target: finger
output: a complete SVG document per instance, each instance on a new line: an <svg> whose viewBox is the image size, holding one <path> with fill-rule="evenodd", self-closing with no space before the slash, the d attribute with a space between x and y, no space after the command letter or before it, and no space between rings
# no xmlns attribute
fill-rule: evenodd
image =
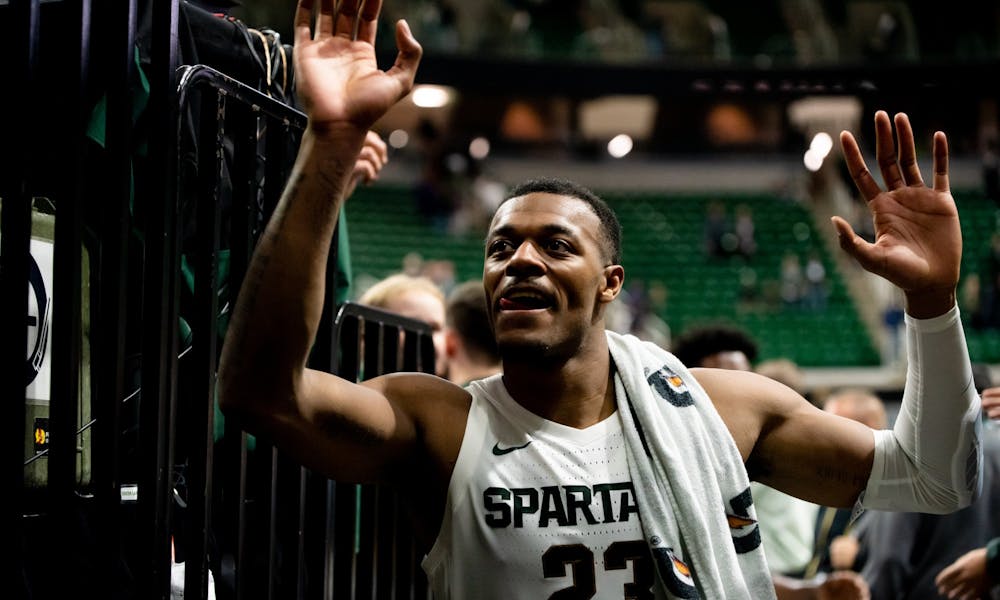
<svg viewBox="0 0 1000 600"><path fill-rule="evenodd" d="M320 39L331 36L333 31L333 27L335 10L335 0L319 0L319 10L316 17L315 39Z"/></svg>
<svg viewBox="0 0 1000 600"><path fill-rule="evenodd" d="M876 274L880 272L878 268L881 262L874 245L855 234L853 228L843 219L835 216L830 219L837 230L839 246L857 261L865 269Z"/></svg>
<svg viewBox="0 0 1000 600"><path fill-rule="evenodd" d="M840 138L842 147L849 171L856 186L866 201L870 201L881 192L881 190L868 169L856 140L850 132L842 131Z"/></svg>
<svg viewBox="0 0 1000 600"><path fill-rule="evenodd" d="M378 178L378 169L372 162L365 160L359 160L355 165L353 173L354 177L366 184Z"/></svg>
<svg viewBox="0 0 1000 600"><path fill-rule="evenodd" d="M312 15L314 0L299 0L296 10L294 20L294 44L298 47L312 39L311 31Z"/></svg>
<svg viewBox="0 0 1000 600"><path fill-rule="evenodd" d="M944 132L939 131L934 134L933 145L934 190L949 193L950 189L948 172L949 166L949 155L947 138Z"/></svg>
<svg viewBox="0 0 1000 600"><path fill-rule="evenodd" d="M368 146L364 146L359 154L358 163L362 163L370 164L372 168L376 173L381 170L381 169L384 164L375 149Z"/></svg>
<svg viewBox="0 0 1000 600"><path fill-rule="evenodd" d="M899 112L895 117L896 132L899 152L899 166L906 184L912 186L924 186L916 158L916 153L912 128L907 115Z"/></svg>
<svg viewBox="0 0 1000 600"><path fill-rule="evenodd" d="M333 31L334 35L350 40L355 39L358 11L362 0L340 0L340 4L339 9L336 13Z"/></svg>
<svg viewBox="0 0 1000 600"><path fill-rule="evenodd" d="M395 63L386 73L397 80L401 86L399 98L405 96L412 89L417 69L422 53L422 48L413 35L406 21L402 19L397 22L395 32L396 42L399 49Z"/></svg>
<svg viewBox="0 0 1000 600"><path fill-rule="evenodd" d="M885 183L888 190L892 190L906 186L898 165L895 144L892 133L892 125L886 111L878 111L875 116L876 144L876 158Z"/></svg>
<svg viewBox="0 0 1000 600"><path fill-rule="evenodd" d="M371 146L377 153L383 164L387 162L389 158L388 151L388 147L379 134L373 131L369 131L366 137L366 145Z"/></svg>
<svg viewBox="0 0 1000 600"><path fill-rule="evenodd" d="M366 42L370 44L374 45L376 37L378 19L382 3L381 0L365 0L360 14L357 37L357 40Z"/></svg>

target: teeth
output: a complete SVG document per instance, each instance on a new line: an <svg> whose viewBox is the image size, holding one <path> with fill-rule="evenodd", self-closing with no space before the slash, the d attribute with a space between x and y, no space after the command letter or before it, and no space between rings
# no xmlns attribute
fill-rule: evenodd
<svg viewBox="0 0 1000 600"><path fill-rule="evenodd" d="M514 301L527 300L533 300L544 301L546 300L545 296L539 293L531 291L518 291L505 296L509 299Z"/></svg>

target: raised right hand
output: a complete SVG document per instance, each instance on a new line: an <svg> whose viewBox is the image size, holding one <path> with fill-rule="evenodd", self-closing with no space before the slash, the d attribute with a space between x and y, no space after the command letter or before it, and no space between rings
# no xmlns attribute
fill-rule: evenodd
<svg viewBox="0 0 1000 600"><path fill-rule="evenodd" d="M405 21L401 19L396 25L395 36L399 52L394 65L387 71L380 70L376 62L374 43L382 0L341 0L335 9L333 0L321 0L314 31L311 27L313 5L317 0L299 0L294 23L295 35L294 65L298 97L309 117L310 127L316 135L332 132L339 135L345 127L354 130L363 136L374 122L411 90L422 50Z"/></svg>

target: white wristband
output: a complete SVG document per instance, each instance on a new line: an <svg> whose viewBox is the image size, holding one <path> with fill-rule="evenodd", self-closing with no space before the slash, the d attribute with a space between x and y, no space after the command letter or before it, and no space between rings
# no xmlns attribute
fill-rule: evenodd
<svg viewBox="0 0 1000 600"><path fill-rule="evenodd" d="M933 513L952 512L971 503L981 492L982 452L980 442L981 402L973 384L971 366L959 313L956 305L949 312L937 317L921 320L906 315L908 368L903 400L892 431L875 431L875 449L873 467L866 490L859 502L864 508Z"/></svg>

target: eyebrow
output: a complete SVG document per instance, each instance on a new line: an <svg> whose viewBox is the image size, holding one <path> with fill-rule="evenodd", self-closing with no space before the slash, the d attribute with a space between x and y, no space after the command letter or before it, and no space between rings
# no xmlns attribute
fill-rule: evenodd
<svg viewBox="0 0 1000 600"><path fill-rule="evenodd" d="M565 226L556 224L545 225L541 229L542 233L546 235L564 235L575 239L579 236L575 230ZM516 235L518 229L510 225L504 225L490 232L487 237L487 240L496 237Z"/></svg>

